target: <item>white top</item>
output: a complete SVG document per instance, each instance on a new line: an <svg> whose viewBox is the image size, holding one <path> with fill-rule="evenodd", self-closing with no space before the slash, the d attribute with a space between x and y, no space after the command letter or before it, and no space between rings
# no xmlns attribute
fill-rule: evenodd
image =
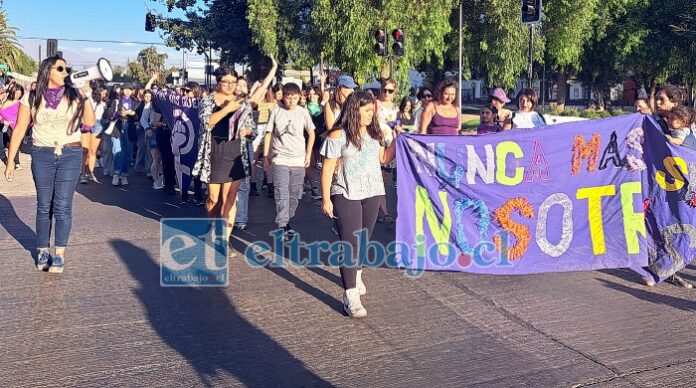
<svg viewBox="0 0 696 388"><path fill-rule="evenodd" d="M103 115L106 108L106 104L103 100L98 103L97 104L94 100L90 99L90 101L92 104L93 109L95 113L95 117L97 121L101 120Z"/></svg>
<svg viewBox="0 0 696 388"><path fill-rule="evenodd" d="M538 113L534 111L530 112L518 112L520 111L514 113L514 116L512 120L513 128L533 128L542 126L546 125L542 117Z"/></svg>
<svg viewBox="0 0 696 388"><path fill-rule="evenodd" d="M61 101L56 110L48 108L46 108L44 100L35 115L32 131L33 144L42 147L58 147L67 144L81 141L81 132L77 127L80 121L79 118L74 121L72 134L68 135L68 126L78 106L77 100L71 105L68 104L68 100L66 95ZM29 102L29 93L26 93L21 101L23 105L31 109Z"/></svg>

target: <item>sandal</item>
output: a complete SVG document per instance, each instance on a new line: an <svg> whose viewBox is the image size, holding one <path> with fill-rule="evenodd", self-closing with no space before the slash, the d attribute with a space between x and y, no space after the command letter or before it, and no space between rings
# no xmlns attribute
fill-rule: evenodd
<svg viewBox="0 0 696 388"><path fill-rule="evenodd" d="M675 274L667 279L667 282L685 288L689 289L693 288L693 285L684 279L679 276Z"/></svg>
<svg viewBox="0 0 696 388"><path fill-rule="evenodd" d="M392 216L388 215L385 215L382 222L387 223L394 223L395 221L395 220Z"/></svg>

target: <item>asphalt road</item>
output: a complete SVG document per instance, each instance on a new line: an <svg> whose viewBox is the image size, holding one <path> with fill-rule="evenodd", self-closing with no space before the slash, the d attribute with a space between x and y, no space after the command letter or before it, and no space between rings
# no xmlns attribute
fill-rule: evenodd
<svg viewBox="0 0 696 388"><path fill-rule="evenodd" d="M628 270L515 276L487 276L456 273L427 273L415 280L394 269L365 270L364 278L369 293L362 299L370 314L363 320L351 320L342 314L340 279L337 268L250 268L240 256L230 261L230 286L223 288L162 288L159 281L159 218L203 215L202 208L178 206L176 198L152 191L144 175L133 177L127 189L95 184L81 185L75 198L74 224L64 275L41 273L33 267L29 252L34 249L35 197L28 167L11 183L0 181L0 360L0 385L8 387L78 386L309 386L438 387L442 386L537 387L564 386L643 387L696 387L693 371L696 364L696 292L665 284L650 289ZM238 233L237 247L243 248L242 241L266 239L273 226L274 204L268 197L253 197L249 231ZM293 226L307 239L333 239L329 222L310 199L303 199ZM393 226L377 225L376 238L387 242L394 233ZM684 277L696 282L696 271L688 269Z"/></svg>

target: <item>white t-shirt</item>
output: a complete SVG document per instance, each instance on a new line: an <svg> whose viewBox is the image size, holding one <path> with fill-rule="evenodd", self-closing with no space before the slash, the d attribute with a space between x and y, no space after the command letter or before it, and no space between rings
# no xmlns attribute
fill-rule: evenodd
<svg viewBox="0 0 696 388"><path fill-rule="evenodd" d="M513 125L513 128L533 128L542 126L546 125L542 117L538 113L534 111L530 112L518 112L520 111L514 113L514 116L512 121Z"/></svg>

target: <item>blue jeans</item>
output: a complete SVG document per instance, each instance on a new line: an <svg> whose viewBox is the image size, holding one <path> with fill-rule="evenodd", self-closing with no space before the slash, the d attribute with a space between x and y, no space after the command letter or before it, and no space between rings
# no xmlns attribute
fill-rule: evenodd
<svg viewBox="0 0 696 388"><path fill-rule="evenodd" d="M44 147L32 146L32 161L31 168L36 189L37 195L36 228L37 240L37 248L46 248L50 247L51 217L55 217L55 246L62 248L67 247L72 224L72 205L74 193L77 185L81 169L83 151L81 146L63 146L61 156L55 155L54 147Z"/></svg>
<svg viewBox="0 0 696 388"><path fill-rule="evenodd" d="M128 176L132 154L132 145L128 137L128 132L136 129L131 127L129 121L122 121L122 124L120 128L120 134L118 139L112 139L113 167L113 174L118 174L124 176Z"/></svg>
<svg viewBox="0 0 696 388"><path fill-rule="evenodd" d="M235 223L248 223L248 207L249 203L250 181L250 177L243 178L243 180L238 190L237 197L237 211L236 216Z"/></svg>

